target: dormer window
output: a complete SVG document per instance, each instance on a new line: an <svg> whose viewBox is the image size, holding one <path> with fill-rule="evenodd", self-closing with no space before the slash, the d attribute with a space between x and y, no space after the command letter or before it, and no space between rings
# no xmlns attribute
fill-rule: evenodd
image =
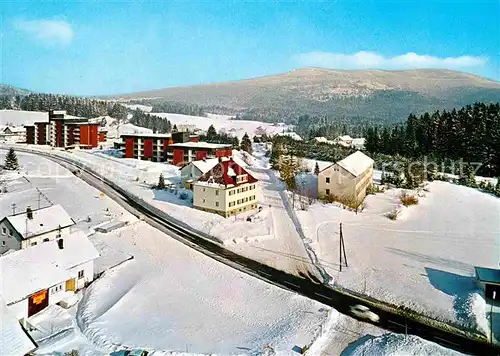
<svg viewBox="0 0 500 356"><path fill-rule="evenodd" d="M238 175L236 178L236 183L238 184L242 183L247 182L248 179L248 175L246 174L242 174L244 175Z"/></svg>

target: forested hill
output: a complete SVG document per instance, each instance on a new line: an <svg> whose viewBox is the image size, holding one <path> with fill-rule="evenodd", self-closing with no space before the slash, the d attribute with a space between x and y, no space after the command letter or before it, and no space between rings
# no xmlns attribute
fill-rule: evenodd
<svg viewBox="0 0 500 356"><path fill-rule="evenodd" d="M265 121L294 123L301 115L309 115L312 120L326 116L333 119L362 118L384 122L400 122L412 113L417 115L436 110L449 109L479 102L491 103L500 101L500 82L457 71L433 69L427 69L396 71L378 70L333 70L318 68L304 68L280 74L238 81L161 89L144 92L112 96L113 99L145 99L152 106L161 106L162 102L176 102L199 106L206 112L235 115L243 119L252 119Z"/></svg>

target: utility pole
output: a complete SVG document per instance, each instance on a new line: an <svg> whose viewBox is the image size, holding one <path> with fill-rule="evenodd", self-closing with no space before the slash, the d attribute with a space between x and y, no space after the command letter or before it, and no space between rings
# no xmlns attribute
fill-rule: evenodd
<svg viewBox="0 0 500 356"><path fill-rule="evenodd" d="M348 267L347 259L346 255L345 246L344 242L343 235L342 223L340 223L340 230L339 249L339 255L340 269L340 273L342 270L342 254L344 257L345 266Z"/></svg>
<svg viewBox="0 0 500 356"><path fill-rule="evenodd" d="M342 223L340 223L340 230L339 247L339 260L340 272L342 272Z"/></svg>

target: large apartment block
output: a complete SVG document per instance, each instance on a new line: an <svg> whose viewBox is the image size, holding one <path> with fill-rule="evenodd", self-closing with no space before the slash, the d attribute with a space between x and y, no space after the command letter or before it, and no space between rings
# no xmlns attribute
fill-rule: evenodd
<svg viewBox="0 0 500 356"><path fill-rule="evenodd" d="M88 148L93 148L98 146L99 138L99 133L100 123L92 122L88 119L84 118L66 116L66 112L51 110L48 115L49 119L48 122L35 122L34 125L26 127L27 144L48 145L55 147L69 148L73 147Z"/></svg>
<svg viewBox="0 0 500 356"><path fill-rule="evenodd" d="M221 157L231 156L232 152L231 145L202 142L198 142L198 136L185 132L174 132L166 134L143 133L125 134L121 135L124 142L123 153L123 157L158 162L166 162L180 166L197 159Z"/></svg>
<svg viewBox="0 0 500 356"><path fill-rule="evenodd" d="M242 213L257 208L257 198L258 180L255 178L230 158L226 160L221 159L219 163L193 183L193 204L196 209L219 214L226 217Z"/></svg>

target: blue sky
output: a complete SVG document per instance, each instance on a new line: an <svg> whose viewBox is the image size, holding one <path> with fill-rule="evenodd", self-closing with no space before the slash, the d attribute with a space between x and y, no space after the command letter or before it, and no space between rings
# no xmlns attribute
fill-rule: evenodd
<svg viewBox="0 0 500 356"><path fill-rule="evenodd" d="M22 1L1 2L1 82L37 91L86 95L116 94L174 86L241 79L287 71L295 68L311 66L348 69L365 68L400 69L427 67L457 69L500 80L500 1L400 1L259 2L178 2L156 1L149 2L115 1L48 2Z"/></svg>

